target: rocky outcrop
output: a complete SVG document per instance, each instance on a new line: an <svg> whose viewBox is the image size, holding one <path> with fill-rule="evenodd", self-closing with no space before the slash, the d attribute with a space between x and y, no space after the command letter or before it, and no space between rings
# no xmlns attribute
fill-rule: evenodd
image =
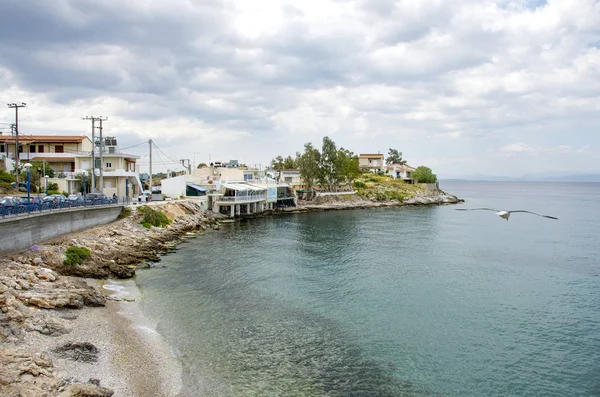
<svg viewBox="0 0 600 397"><path fill-rule="evenodd" d="M454 204L459 203L465 201L460 199L455 196L451 195L442 192L438 192L435 194L429 194L417 195L413 197L407 198L403 200L403 204L408 205L431 205L450 204Z"/></svg>
<svg viewBox="0 0 600 397"><path fill-rule="evenodd" d="M317 199L305 201L300 199L297 207L290 207L282 209L278 212L306 212L370 208L393 207L408 205L430 205L453 204L465 201L439 190L432 191L424 191L411 197L406 198L402 201L396 200L374 201L358 195L334 195L319 197Z"/></svg>

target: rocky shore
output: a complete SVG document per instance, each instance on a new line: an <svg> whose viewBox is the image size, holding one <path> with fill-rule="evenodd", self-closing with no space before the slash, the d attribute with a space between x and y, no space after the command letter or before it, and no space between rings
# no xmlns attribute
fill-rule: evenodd
<svg viewBox="0 0 600 397"><path fill-rule="evenodd" d="M208 229L218 228L221 216L203 212L197 204L190 202L164 203L160 208L174 222L163 228L145 228L139 224L139 217L134 209L133 214L111 223L37 245L0 259L0 373L0 396L111 396L116 391L103 385L116 385L120 395L164 395L177 395L173 390L164 390L158 380L167 378L159 373L166 357L151 359L149 352L156 349L147 345L129 352L133 346L143 345L142 341L123 328L127 320L117 313L130 302L114 302L122 298L101 293L101 284L85 279L126 278L133 276L136 268L148 266L148 261L158 261L160 254L168 252L181 240ZM91 252L91 258L77 266L64 266L65 252L69 246L87 247ZM127 358L115 366L110 360L115 351ZM65 373L64 367L72 366L70 373ZM154 364L148 374L148 361ZM127 378L127 385L118 378ZM79 372L84 378L74 376ZM99 374L109 377L104 380ZM107 366L114 369L107 372Z"/></svg>
<svg viewBox="0 0 600 397"><path fill-rule="evenodd" d="M305 212L324 211L354 209L360 209L386 207L395 207L415 205L432 205L455 204L460 203L465 201L453 195L448 194L442 191L437 190L435 191L425 191L401 201L397 200L377 201L370 200L357 195L321 196L314 200L306 201L300 200L297 207L289 207L282 210L284 212Z"/></svg>
<svg viewBox="0 0 600 397"><path fill-rule="evenodd" d="M136 269L160 260L160 255L171 251L184 239L210 229L217 229L224 216L203 211L199 205L191 201L162 202L156 206L173 222L165 227L143 227L136 209L112 223L58 238L0 258L0 396L113 396L136 396L141 395L178 396L177 363L157 335L143 335L132 332L131 317L141 316L131 299L114 293L100 280L132 278ZM414 205L448 204L462 202L457 198L439 191L423 193L403 201L374 202L355 196L326 196L279 212L299 212ZM64 265L65 253L70 246L86 247L92 256L79 265Z"/></svg>

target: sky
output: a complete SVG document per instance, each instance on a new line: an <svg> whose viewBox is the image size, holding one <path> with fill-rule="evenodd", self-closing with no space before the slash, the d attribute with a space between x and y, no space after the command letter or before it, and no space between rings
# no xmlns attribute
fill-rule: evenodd
<svg viewBox="0 0 600 397"><path fill-rule="evenodd" d="M105 116L104 134L117 137L120 147L141 157L142 170L148 163L148 139L161 150L153 150L154 171L182 169L180 158L199 162L238 160L242 163L264 167L277 155L295 155L308 141L320 147L324 135L355 153L387 153L390 148L398 149L412 166L427 165L441 178L475 174L515 176L537 173L600 173L600 3L596 0L525 1L497 0L317 0L290 1L282 0L126 0L1 0L0 5L0 101L28 104L18 112L20 134L91 135L91 122L81 119L86 116ZM14 120L14 109L0 106L0 131L8 131Z"/></svg>

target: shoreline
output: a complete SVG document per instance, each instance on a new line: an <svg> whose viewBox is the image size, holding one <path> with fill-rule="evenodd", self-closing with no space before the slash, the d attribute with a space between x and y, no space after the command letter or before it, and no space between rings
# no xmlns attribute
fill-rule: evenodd
<svg viewBox="0 0 600 397"><path fill-rule="evenodd" d="M184 239L210 229L218 229L221 220L229 218L204 212L198 204L186 201L157 204L175 222L167 227L146 229L138 224L134 214L124 219L52 240L0 260L0 339L3 343L0 352L0 363L9 369L0 376L0 392L9 395L58 395L63 397L81 394L81 390L92 390L100 396L126 396L149 395L175 397L183 396L183 370L180 361L151 321L145 317L139 303L140 291L132 278L137 268L149 267L148 261L159 262L160 256L171 251ZM420 197L415 202L373 202L356 197L342 200L328 198L319 202L257 215L268 215L335 210L457 203L462 201L451 195L438 194ZM64 250L71 245L87 246L93 253L93 262L74 269L67 269L62 264ZM89 363L55 350L63 345L89 345L97 352ZM101 283L101 277L109 280Z"/></svg>

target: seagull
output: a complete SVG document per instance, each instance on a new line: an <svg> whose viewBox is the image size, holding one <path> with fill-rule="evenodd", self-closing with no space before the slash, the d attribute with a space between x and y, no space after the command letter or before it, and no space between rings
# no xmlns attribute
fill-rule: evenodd
<svg viewBox="0 0 600 397"><path fill-rule="evenodd" d="M540 214L534 212L523 210L511 210L509 211L499 210L488 208L475 208L471 209L457 209L455 210L462 211L475 211L479 210L492 211L496 213L499 216L507 221L508 221L510 214L515 213L526 213L535 215L551 219L558 220L558 218L552 216Z"/></svg>

